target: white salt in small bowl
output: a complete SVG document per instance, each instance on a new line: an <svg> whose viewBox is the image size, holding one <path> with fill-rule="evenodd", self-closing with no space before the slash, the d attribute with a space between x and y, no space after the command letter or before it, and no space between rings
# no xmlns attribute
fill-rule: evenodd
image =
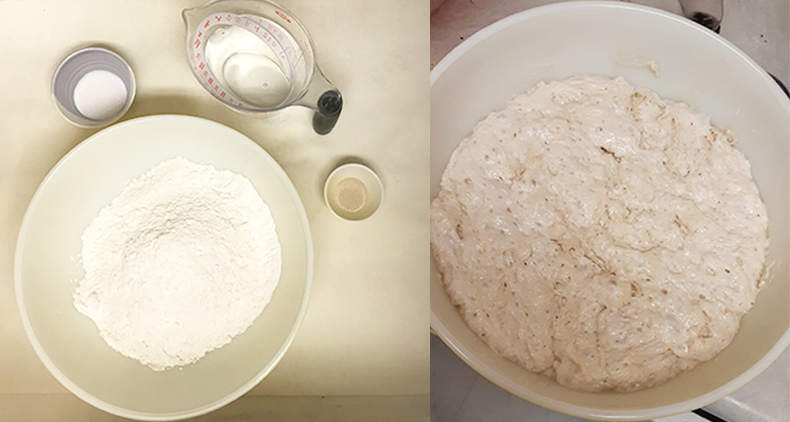
<svg viewBox="0 0 790 422"><path fill-rule="evenodd" d="M136 85L133 71L126 61L118 54L105 48L91 47L74 52L61 62L54 74L51 88L54 101L60 113L70 122L80 127L91 128L106 126L120 119L131 106L136 92Z"/></svg>
<svg viewBox="0 0 790 422"><path fill-rule="evenodd" d="M330 173L324 185L324 200L335 216L346 220L357 221L371 217L378 209L383 199L383 186L377 174L362 164L351 163L340 166Z"/></svg>

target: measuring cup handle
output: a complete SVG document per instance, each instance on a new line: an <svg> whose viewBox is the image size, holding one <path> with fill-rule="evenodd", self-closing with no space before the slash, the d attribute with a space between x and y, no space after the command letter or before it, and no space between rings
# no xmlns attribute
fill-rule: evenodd
<svg viewBox="0 0 790 422"><path fill-rule="evenodd" d="M340 92L336 90L331 90L323 93L319 98L317 102L317 107L313 117L313 127L316 133L323 135L327 134L333 129L339 118L342 108L343 101Z"/></svg>

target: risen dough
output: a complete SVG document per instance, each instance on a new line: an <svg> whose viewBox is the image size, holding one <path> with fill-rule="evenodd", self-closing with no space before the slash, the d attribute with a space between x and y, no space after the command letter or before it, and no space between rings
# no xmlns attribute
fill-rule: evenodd
<svg viewBox="0 0 790 422"><path fill-rule="evenodd" d="M431 208L432 246L449 297L466 322L495 352L531 370L555 377L559 383L574 389L589 391L632 391L658 384L711 358L728 345L739 328L740 318L749 310L760 287L768 241L766 208L753 181L747 159L731 145L731 139L685 105L661 100L653 91L633 87L623 80L580 79L537 85L530 93L516 97L501 111L492 113L475 127L473 134L461 142L444 172L440 191Z"/></svg>

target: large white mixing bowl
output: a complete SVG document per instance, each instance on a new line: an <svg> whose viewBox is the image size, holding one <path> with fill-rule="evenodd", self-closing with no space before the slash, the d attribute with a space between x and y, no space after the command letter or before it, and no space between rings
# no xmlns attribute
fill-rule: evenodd
<svg viewBox="0 0 790 422"><path fill-rule="evenodd" d="M754 177L767 205L769 215L771 279L758 298L730 346L712 360L660 386L628 394L599 394L576 392L563 387L548 377L534 374L496 355L467 327L445 293L436 266L432 263L431 290L431 324L435 331L467 363L485 377L514 394L536 404L568 414L595 419L642 420L688 411L711 403L738 389L770 365L790 342L789 204L790 102L767 73L730 43L712 32L686 19L650 8L616 2L581 2L557 4L533 9L509 17L484 28L448 54L431 72L431 198L436 196L441 176L452 152L478 121L539 81L560 80L579 75L622 76L632 84L649 88L665 98L683 101L710 115L713 123L736 134L738 147L751 162ZM652 59L660 66L660 78L643 67L627 67L617 63L634 64Z"/></svg>
<svg viewBox="0 0 790 422"><path fill-rule="evenodd" d="M303 318L310 292L313 252L308 222L299 196L285 173L273 159L253 141L230 128L207 120L186 116L153 116L123 122L97 133L73 149L48 174L31 201L20 229L15 258L15 290L25 330L38 356L55 378L76 395L96 407L124 417L147 420L173 420L196 416L223 406L250 390L274 368L290 345ZM231 343L208 354L196 363L158 373L112 350L99 335L97 326L73 307L74 281L84 275L78 258L81 248L81 235L93 217L115 197L130 180L143 174L164 160L178 156L195 162L233 171L248 178L271 210L282 249L283 264L281 278L270 303L247 331L233 339Z"/></svg>

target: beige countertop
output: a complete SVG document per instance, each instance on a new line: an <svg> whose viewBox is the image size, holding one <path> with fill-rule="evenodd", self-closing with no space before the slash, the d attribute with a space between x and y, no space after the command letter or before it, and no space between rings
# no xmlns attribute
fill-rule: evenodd
<svg viewBox="0 0 790 422"><path fill-rule="evenodd" d="M286 171L302 198L310 222L315 250L315 272L311 300L303 325L279 366L246 396L301 396L396 397L401 409L406 402L425 410L410 415L427 415L429 387L428 199L429 3L421 0L353 1L279 0L311 31L322 70L344 95L344 111L334 131L323 137L313 134L306 109L293 108L259 118L234 113L207 94L192 76L185 57L185 32L180 14L183 8L201 5L203 0L0 1L0 13L6 17L0 43L0 80L5 82L0 99L0 374L0 420L41 410L46 396L65 413L85 418L108 416L79 402L45 370L24 334L14 295L13 260L17 233L28 202L45 175L64 154L97 130L79 129L60 117L49 94L54 69L67 54L83 46L105 46L123 55L136 73L137 95L133 106L122 120L153 114L186 114L212 119L242 132L265 148ZM334 217L321 199L322 182L333 168L346 161L360 161L372 167L382 178L386 196L378 213L363 222L350 223ZM353 400L341 406L354 407ZM83 413L68 413L76 407ZM269 408L278 402L267 400Z"/></svg>

